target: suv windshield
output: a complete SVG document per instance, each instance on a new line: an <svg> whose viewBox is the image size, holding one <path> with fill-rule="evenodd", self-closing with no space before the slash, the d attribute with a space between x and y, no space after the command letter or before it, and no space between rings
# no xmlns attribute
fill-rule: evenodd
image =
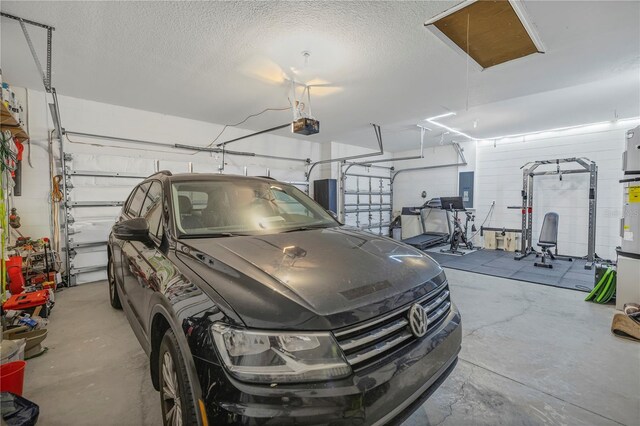
<svg viewBox="0 0 640 426"><path fill-rule="evenodd" d="M337 222L321 207L295 187L275 182L271 183L255 180L241 179L235 180L186 181L172 183L173 210L179 232L181 237L248 235L271 233L338 226Z"/></svg>

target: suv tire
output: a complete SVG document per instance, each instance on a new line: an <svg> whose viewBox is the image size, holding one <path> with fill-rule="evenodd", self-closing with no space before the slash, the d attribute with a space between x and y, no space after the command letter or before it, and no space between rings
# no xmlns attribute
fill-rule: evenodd
<svg viewBox="0 0 640 426"><path fill-rule="evenodd" d="M110 303L112 307L119 310L122 309L121 303L117 289L117 285L115 279L115 265L110 255L108 258L107 273L109 292Z"/></svg>
<svg viewBox="0 0 640 426"><path fill-rule="evenodd" d="M168 329L163 338L158 353L158 382L160 386L160 393L162 416L164 425L182 425L189 426L198 424L195 403L191 390L185 363L176 338L172 329ZM175 418L176 414L179 418Z"/></svg>

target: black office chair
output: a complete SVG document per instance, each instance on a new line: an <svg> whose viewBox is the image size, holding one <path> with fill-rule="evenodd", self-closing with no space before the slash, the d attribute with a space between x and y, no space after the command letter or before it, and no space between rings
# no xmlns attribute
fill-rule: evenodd
<svg viewBox="0 0 640 426"><path fill-rule="evenodd" d="M538 242L538 246L542 249L541 258L541 262L535 262L534 266L538 267L553 268L552 264L546 262L547 255L550 259L555 260L555 257L551 251L551 248L557 246L558 225L559 219L559 215L553 211L545 214Z"/></svg>

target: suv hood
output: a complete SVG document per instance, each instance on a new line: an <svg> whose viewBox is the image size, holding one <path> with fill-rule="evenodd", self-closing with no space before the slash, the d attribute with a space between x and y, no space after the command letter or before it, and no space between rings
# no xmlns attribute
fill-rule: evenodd
<svg viewBox="0 0 640 426"><path fill-rule="evenodd" d="M441 268L433 259L411 247L393 240L345 227L336 227L268 235L186 240L178 252L189 253L187 264L200 263L191 267L230 304L247 326L261 328L333 329L353 324L382 314L409 303L432 290L444 280Z"/></svg>

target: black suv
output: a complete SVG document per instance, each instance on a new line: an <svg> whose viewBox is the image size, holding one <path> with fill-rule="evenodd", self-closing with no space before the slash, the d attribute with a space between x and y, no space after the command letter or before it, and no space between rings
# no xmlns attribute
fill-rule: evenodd
<svg viewBox="0 0 640 426"><path fill-rule="evenodd" d="M161 171L134 188L110 234L108 248L108 275L111 306L124 309L133 330L150 359L151 378L160 395L164 424L328 425L366 425L398 422L418 408L454 368L461 343L461 316L451 301L445 273L434 260L412 247L340 224L333 216L294 186L266 178L205 174L172 175Z"/></svg>

